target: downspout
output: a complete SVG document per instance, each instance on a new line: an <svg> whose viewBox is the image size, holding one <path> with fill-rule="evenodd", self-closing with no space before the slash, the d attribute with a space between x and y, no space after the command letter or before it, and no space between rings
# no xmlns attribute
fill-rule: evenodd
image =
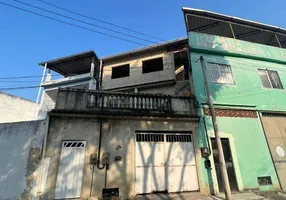
<svg viewBox="0 0 286 200"><path fill-rule="evenodd" d="M100 124L99 129L99 140L98 155L97 164L97 168L100 170L104 169L105 165L100 166L100 160L101 146L102 131L102 119L100 119L100 123L99 126Z"/></svg>
<svg viewBox="0 0 286 200"><path fill-rule="evenodd" d="M102 131L102 120L100 117L99 132L99 140L98 155L97 164L97 168L100 170L104 169L105 165L100 166L100 159L101 147ZM99 90L102 90L102 86L103 70L103 66L104 68L103 62L104 61L100 60L100 86ZM101 107L101 111L103 111L103 106L104 100L102 95L101 99L102 97Z"/></svg>
<svg viewBox="0 0 286 200"><path fill-rule="evenodd" d="M102 130L102 120L100 117L99 122L99 142L97 158L97 163L96 165L97 169L102 170L104 169L105 165L100 166L100 162L101 146ZM102 89L102 85L103 69L103 62L104 61L100 60L100 80L96 82L98 82L100 83L96 85L100 87L97 87L97 90L101 90ZM92 195L93 181L94 171L94 167L93 165L92 173L92 177L90 189L90 198ZM103 105L103 97L102 98L102 102L101 102L102 104L100 104ZM102 111L103 107L101 105L101 111ZM106 182L105 180L105 184L106 186ZM106 178L105 179L106 181Z"/></svg>
<svg viewBox="0 0 286 200"><path fill-rule="evenodd" d="M41 164L40 171L38 179L38 186L37 195L37 199L40 200L40 197L42 193L42 179L43 175L44 161L46 150L48 134L49 129L50 119L49 113L47 113L46 122L45 133L44 137L43 146L41 157Z"/></svg>

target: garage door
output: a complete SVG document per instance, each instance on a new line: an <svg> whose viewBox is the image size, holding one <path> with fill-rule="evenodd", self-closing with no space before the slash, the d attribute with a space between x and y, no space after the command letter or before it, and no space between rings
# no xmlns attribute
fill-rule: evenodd
<svg viewBox="0 0 286 200"><path fill-rule="evenodd" d="M267 139L268 144L270 148L270 152L271 152L280 182L281 186L285 191L286 189L286 152L285 154L286 148L286 115L278 113L277 114L269 113L263 113L262 120L263 125Z"/></svg>
<svg viewBox="0 0 286 200"><path fill-rule="evenodd" d="M136 194L140 194L164 191L170 192L191 191L198 190L198 184L193 144L191 134L154 134L150 133L146 134L141 133L136 135L136 181L135 186Z"/></svg>

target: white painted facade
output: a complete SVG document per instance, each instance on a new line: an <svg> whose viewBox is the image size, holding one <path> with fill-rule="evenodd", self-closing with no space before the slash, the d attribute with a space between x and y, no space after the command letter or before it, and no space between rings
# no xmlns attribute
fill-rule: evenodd
<svg viewBox="0 0 286 200"><path fill-rule="evenodd" d="M36 120L37 113L39 105L34 102L26 99L25 99L12 95L1 92L0 93L0 123L17 122L23 121Z"/></svg>

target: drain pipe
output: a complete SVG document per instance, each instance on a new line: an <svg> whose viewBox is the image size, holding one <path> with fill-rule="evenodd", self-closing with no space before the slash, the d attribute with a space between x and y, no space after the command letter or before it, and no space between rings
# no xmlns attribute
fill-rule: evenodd
<svg viewBox="0 0 286 200"><path fill-rule="evenodd" d="M100 160L101 146L102 132L102 119L100 119L99 134L99 141L98 152L97 167L100 171L101 170L104 169L105 165L100 166Z"/></svg>
<svg viewBox="0 0 286 200"><path fill-rule="evenodd" d="M50 116L48 112L47 114L46 121L45 134L42 148L41 163L40 171L38 179L38 186L37 195L37 199L40 200L40 198L42 191L41 192L42 188L42 183L44 163L44 159L46 151L46 147L47 143L48 133L50 121Z"/></svg>
<svg viewBox="0 0 286 200"><path fill-rule="evenodd" d="M98 155L97 164L97 168L100 170L104 169L105 165L100 166L100 159L101 147L102 131L102 120L100 117L99 132L99 138ZM100 86L99 90L102 90L102 85L103 73L103 69L104 65L102 60L100 60ZM101 96L102 100L101 101L101 111L103 111L103 106L104 100L103 96Z"/></svg>

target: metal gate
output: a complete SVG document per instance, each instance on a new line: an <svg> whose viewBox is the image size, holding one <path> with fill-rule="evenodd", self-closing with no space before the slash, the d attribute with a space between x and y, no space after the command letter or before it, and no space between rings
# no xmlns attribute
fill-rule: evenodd
<svg viewBox="0 0 286 200"><path fill-rule="evenodd" d="M140 194L165 191L170 192L191 191L198 190L198 183L193 144L191 134L169 134L149 133L147 134L141 133L136 135L136 181L135 186L136 194Z"/></svg>
<svg viewBox="0 0 286 200"><path fill-rule="evenodd" d="M286 189L286 152L285 154L286 148L286 114L274 113L263 113L262 120L263 125L265 132L267 140L274 162L280 182L281 186L285 191Z"/></svg>
<svg viewBox="0 0 286 200"><path fill-rule="evenodd" d="M86 142L82 141L64 141L62 144L62 148L61 152L60 163L57 178L55 193L55 199L74 198L79 198L81 194L82 179L83 173L84 156L85 152L85 146Z"/></svg>

